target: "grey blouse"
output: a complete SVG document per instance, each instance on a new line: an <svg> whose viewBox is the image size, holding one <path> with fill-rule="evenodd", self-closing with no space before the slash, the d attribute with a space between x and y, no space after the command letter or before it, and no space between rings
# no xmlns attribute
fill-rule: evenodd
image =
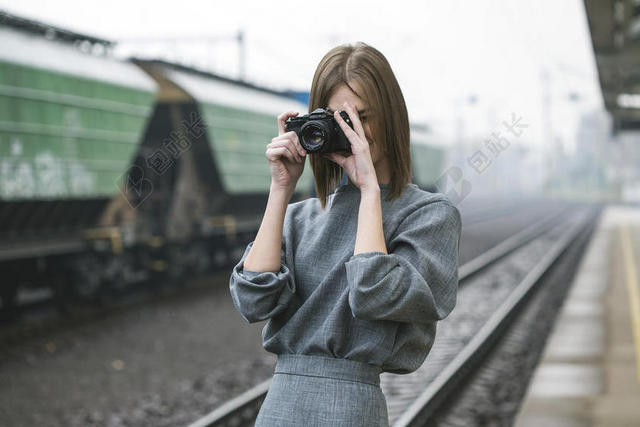
<svg viewBox="0 0 640 427"><path fill-rule="evenodd" d="M422 365L434 342L437 321L446 317L455 306L458 286L458 255L461 230L461 217L457 208L442 194L424 191L414 184L408 184L398 200L385 201L388 184L380 184L383 228L388 254L376 251L353 255L357 230L360 190L353 184L344 184L329 196L327 207L323 212L318 198L311 198L288 205L284 221L280 271L276 272L257 272L243 269L243 263L254 242L249 243L242 257L232 270L229 286L234 305L244 319L250 323L269 319L262 331L263 348L275 354L287 353L317 355L356 360L381 366L383 372L406 374L414 371Z"/></svg>

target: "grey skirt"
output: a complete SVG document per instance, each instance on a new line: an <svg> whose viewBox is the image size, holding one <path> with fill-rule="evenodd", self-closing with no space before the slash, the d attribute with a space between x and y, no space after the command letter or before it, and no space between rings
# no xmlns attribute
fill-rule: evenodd
<svg viewBox="0 0 640 427"><path fill-rule="evenodd" d="M267 393L256 419L255 427L295 426L316 427L326 426L363 427L389 426L386 399L380 387L381 367L358 361L313 355L291 354L279 354L277 358L276 368Z"/></svg>

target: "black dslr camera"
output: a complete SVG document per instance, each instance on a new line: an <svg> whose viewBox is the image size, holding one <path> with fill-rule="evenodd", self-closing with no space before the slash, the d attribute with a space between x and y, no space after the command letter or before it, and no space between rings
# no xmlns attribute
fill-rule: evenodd
<svg viewBox="0 0 640 427"><path fill-rule="evenodd" d="M321 108L319 108L308 114L295 117L290 117L285 123L285 127L286 131L295 131L303 148L308 152L318 152L323 153L327 152L344 151L352 154L350 142L337 122L332 114ZM339 111L341 116L349 126L353 129L353 125L346 111Z"/></svg>

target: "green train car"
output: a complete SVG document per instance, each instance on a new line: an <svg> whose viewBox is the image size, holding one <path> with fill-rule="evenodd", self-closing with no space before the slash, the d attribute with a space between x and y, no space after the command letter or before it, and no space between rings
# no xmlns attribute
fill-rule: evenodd
<svg viewBox="0 0 640 427"><path fill-rule="evenodd" d="M48 288L62 309L67 309L75 300L107 295L138 283L182 283L186 274L203 272L215 266L226 268L239 257L259 226L268 196L270 175L264 147L278 133L276 117L287 109L307 113L307 105L283 93L160 60L115 60L109 53L111 42L0 12L0 159L0 272L4 278L0 286L2 310L14 310L19 289ZM414 182L431 192L440 173L445 150L431 143L426 129L415 126L411 128ZM311 168L307 166L298 184L294 201L315 195Z"/></svg>
<svg viewBox="0 0 640 427"><path fill-rule="evenodd" d="M265 145L277 132L276 116L286 109L304 110L307 106L278 92L160 62L118 61L108 54L111 42L0 12L0 153L0 270L4 278L0 287L1 308L13 309L18 289L48 287L62 305L79 297L89 298L149 279L158 274L178 278L187 270L202 271L217 263L228 264L259 221L255 211L267 201L269 169L264 156ZM298 185L309 188L312 180L308 170ZM308 196L308 191L297 193L296 197Z"/></svg>
<svg viewBox="0 0 640 427"><path fill-rule="evenodd" d="M159 89L149 130L141 142L141 150L134 164L141 177L150 177L154 185L153 194L136 211L151 215L169 211L166 237L173 241L190 238L203 232L197 229L203 216L213 223L228 221L251 228L255 226L257 205L266 203L270 182L269 166L265 158L266 144L278 134L277 116L288 109L305 112L308 106L279 93L163 61L135 60L136 64L158 82ZM311 168L306 168L297 185L298 193L295 197L307 197L313 185ZM188 173L166 174L163 170L171 166Z"/></svg>

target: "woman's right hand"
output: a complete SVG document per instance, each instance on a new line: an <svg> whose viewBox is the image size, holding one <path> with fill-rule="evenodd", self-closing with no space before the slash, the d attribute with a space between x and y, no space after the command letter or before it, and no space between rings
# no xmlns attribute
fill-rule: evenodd
<svg viewBox="0 0 640 427"><path fill-rule="evenodd" d="M272 179L272 185L289 191L295 189L297 182L303 171L306 158L306 151L300 144L296 133L293 131L286 132L285 127L285 122L288 118L297 116L299 112L288 111L277 117L279 131L279 135L272 139L271 143L267 144L266 156L269 162Z"/></svg>

